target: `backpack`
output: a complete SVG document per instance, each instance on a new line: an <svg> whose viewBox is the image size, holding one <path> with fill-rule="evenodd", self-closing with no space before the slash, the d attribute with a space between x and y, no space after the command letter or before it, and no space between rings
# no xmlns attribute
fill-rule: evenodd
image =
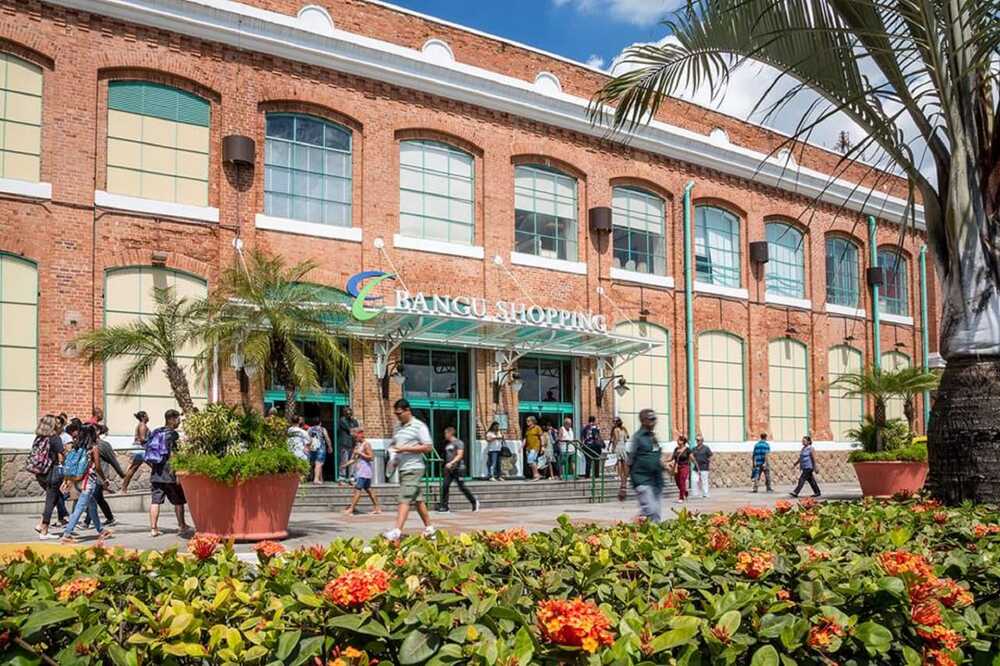
<svg viewBox="0 0 1000 666"><path fill-rule="evenodd" d="M34 441L31 452L26 463L26 470L30 473L36 475L43 475L48 474L52 466L52 461L50 455L50 447L49 438L38 436Z"/></svg>
<svg viewBox="0 0 1000 666"><path fill-rule="evenodd" d="M79 446L72 449L66 456L63 467L64 471L64 477L71 480L75 480L82 479L86 473L90 462L89 449Z"/></svg>
<svg viewBox="0 0 1000 666"><path fill-rule="evenodd" d="M154 430L147 439L144 445L144 462L152 464L156 464L164 462L169 455L169 450L167 438L167 429L162 427Z"/></svg>

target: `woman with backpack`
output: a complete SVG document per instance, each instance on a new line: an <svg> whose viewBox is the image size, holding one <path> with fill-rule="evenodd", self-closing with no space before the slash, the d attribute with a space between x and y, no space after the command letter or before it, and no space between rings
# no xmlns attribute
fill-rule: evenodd
<svg viewBox="0 0 1000 666"><path fill-rule="evenodd" d="M64 449L57 418L52 415L45 415L39 419L35 434L35 438L26 469L35 475L37 481L45 492L45 503L41 519L35 529L40 539L44 540L58 537L47 534L54 509L58 510L59 522L65 525L68 514L61 488L62 480L62 466Z"/></svg>
<svg viewBox="0 0 1000 666"><path fill-rule="evenodd" d="M112 537L111 531L102 528L95 495L98 488L108 483L101 466L100 453L97 443L98 438L96 428L91 425L84 425L80 429L75 448L65 457L63 470L67 479L77 482L80 495L62 535L61 544L77 543L73 533L85 509L100 539Z"/></svg>
<svg viewBox="0 0 1000 666"><path fill-rule="evenodd" d="M133 448L140 449L133 454L130 466L123 479L121 490L122 493L126 493L133 478L144 462L144 448L151 431L148 425L149 418L147 412L143 411L137 411L134 416L138 422L134 432Z"/></svg>

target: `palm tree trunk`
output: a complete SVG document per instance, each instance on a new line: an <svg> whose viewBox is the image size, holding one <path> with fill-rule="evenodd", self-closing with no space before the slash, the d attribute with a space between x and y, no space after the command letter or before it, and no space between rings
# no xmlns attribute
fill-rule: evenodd
<svg viewBox="0 0 1000 666"><path fill-rule="evenodd" d="M237 372L239 383L239 387L241 399L241 404L245 413L248 414L254 409L250 393L250 387L251 385L250 378L245 369L245 368L240 367Z"/></svg>
<svg viewBox="0 0 1000 666"><path fill-rule="evenodd" d="M914 433L915 419L915 414L914 395L907 395L904 399L903 411L908 424L908 428L912 437Z"/></svg>
<svg viewBox="0 0 1000 666"><path fill-rule="evenodd" d="M883 434L886 424L886 406L884 398L876 396L875 401L873 419L875 427L875 447L876 451L881 451L884 449L883 440Z"/></svg>
<svg viewBox="0 0 1000 666"><path fill-rule="evenodd" d="M297 403L296 397L297 391L297 387L289 385L290 383L285 383L285 395L286 399L285 404L285 418L290 422L296 417Z"/></svg>
<svg viewBox="0 0 1000 666"><path fill-rule="evenodd" d="M174 359L168 358L166 361L165 373L174 396L183 414L189 414L193 412L195 408L191 395L187 378L183 370Z"/></svg>

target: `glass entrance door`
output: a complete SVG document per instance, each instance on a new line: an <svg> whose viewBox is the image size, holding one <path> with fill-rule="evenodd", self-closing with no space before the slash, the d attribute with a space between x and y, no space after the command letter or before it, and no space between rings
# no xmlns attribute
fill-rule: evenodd
<svg viewBox="0 0 1000 666"><path fill-rule="evenodd" d="M522 434L525 430L527 417L534 416L538 424L543 426L546 422L557 430L568 416L575 425L577 421L573 403L573 369L572 360L568 358L541 356L526 356L518 361L518 371L522 384L519 394L519 422ZM525 458L523 469L528 470Z"/></svg>
<svg viewBox="0 0 1000 666"><path fill-rule="evenodd" d="M444 432L446 427L454 427L457 432L457 437L465 443L468 450L470 415L470 410L466 408L457 408L449 404L442 404L418 399L410 400L413 414L417 418L426 423L433 439L435 450L440 458L444 459L445 453L445 439ZM443 475L441 462L434 461L428 463L427 476L439 480ZM470 465L466 464L467 475L470 469Z"/></svg>

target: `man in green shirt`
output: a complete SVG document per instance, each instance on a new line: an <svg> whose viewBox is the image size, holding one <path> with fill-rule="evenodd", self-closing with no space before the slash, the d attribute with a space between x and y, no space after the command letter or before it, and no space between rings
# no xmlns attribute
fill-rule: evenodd
<svg viewBox="0 0 1000 666"><path fill-rule="evenodd" d="M646 519L655 522L661 522L661 501L664 482L660 445L654 432L657 417L653 409L642 409L639 415L641 426L634 434L629 445L629 454L628 461L630 478L636 491L640 515Z"/></svg>

